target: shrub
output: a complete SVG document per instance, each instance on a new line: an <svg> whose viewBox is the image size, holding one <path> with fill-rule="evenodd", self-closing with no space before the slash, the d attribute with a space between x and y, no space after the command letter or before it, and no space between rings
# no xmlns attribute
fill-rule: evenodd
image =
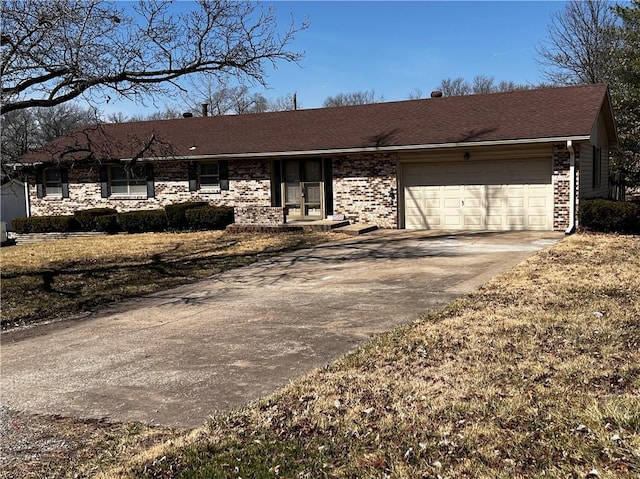
<svg viewBox="0 0 640 479"><path fill-rule="evenodd" d="M74 216L67 215L65 216L34 216L30 217L14 218L12 222L12 226L16 232L21 234L32 233L65 232L79 231L79 225Z"/></svg>
<svg viewBox="0 0 640 479"><path fill-rule="evenodd" d="M120 227L118 223L116 214L112 214L108 215L103 215L94 217L95 225L95 230L100 232L113 233L120 231Z"/></svg>
<svg viewBox="0 0 640 479"><path fill-rule="evenodd" d="M73 213L80 226L83 231L105 231L98 228L97 223L98 218L109 215L114 215L117 213L115 209L109 208L91 208L93 209L79 210Z"/></svg>
<svg viewBox="0 0 640 479"><path fill-rule="evenodd" d="M600 199L581 200L579 211L579 222L581 226L588 230L606 232L631 233L640 233L640 206L629 202Z"/></svg>
<svg viewBox="0 0 640 479"><path fill-rule="evenodd" d="M234 222L234 212L232 207L220 206L201 206L201 207L190 209L185 212L186 220L189 228L196 230L208 230L223 229L228 225Z"/></svg>
<svg viewBox="0 0 640 479"><path fill-rule="evenodd" d="M208 205L208 203L203 201L194 201L190 202L186 202L169 205L164 208L166 213L168 226L171 229L187 229L188 227L185 214L188 210Z"/></svg>
<svg viewBox="0 0 640 479"><path fill-rule="evenodd" d="M117 215L117 222L120 228L124 231L131 233L152 232L165 230L167 227L167 218L164 210L142 210L140 211L134 211L119 213Z"/></svg>

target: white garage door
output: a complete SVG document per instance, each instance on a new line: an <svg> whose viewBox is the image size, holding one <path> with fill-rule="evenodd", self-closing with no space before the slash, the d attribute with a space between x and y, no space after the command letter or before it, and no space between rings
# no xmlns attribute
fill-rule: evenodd
<svg viewBox="0 0 640 479"><path fill-rule="evenodd" d="M475 161L436 163L408 163L402 165L402 182L404 190L404 218L406 229L468 229L505 230L551 230L553 218L553 190L551 182L551 161L547 159L528 159L524 160Z"/></svg>

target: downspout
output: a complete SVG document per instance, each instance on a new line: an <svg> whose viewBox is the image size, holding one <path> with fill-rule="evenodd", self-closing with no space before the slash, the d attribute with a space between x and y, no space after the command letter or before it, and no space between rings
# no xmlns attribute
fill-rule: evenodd
<svg viewBox="0 0 640 479"><path fill-rule="evenodd" d="M569 224L567 229L565 230L565 234L569 235L574 233L577 225L576 218L576 187L575 164L575 152L572 140L566 140L566 146L570 155L570 183L569 194L570 198L569 209Z"/></svg>
<svg viewBox="0 0 640 479"><path fill-rule="evenodd" d="M30 203L29 186L28 181L25 177L24 185L25 197L25 204L26 216L29 217L31 216L31 207Z"/></svg>

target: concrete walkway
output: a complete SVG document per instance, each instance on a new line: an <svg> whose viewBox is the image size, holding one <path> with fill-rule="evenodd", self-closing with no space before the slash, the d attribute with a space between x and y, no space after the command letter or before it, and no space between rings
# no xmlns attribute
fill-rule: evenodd
<svg viewBox="0 0 640 479"><path fill-rule="evenodd" d="M437 309L562 238L561 233L512 233L440 234L432 232L378 231L368 235L299 251L220 274L204 281L123 303L86 320L57 323L3 334L0 355L2 367L0 403L22 411L118 421L138 421L181 427L201 425L212 412L233 409L270 393L312 369L326 364L378 333L420 317L426 311Z"/></svg>

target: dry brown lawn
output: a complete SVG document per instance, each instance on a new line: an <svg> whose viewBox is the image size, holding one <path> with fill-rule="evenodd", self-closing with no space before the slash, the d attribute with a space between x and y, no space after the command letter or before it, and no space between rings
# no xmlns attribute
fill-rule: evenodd
<svg viewBox="0 0 640 479"><path fill-rule="evenodd" d="M205 278L219 272L288 251L344 237L335 233L235 234L213 231L212 232L127 234L72 239L36 244L19 245L0 250L2 298L1 322L3 329L31 323L52 320L92 311L103 305Z"/></svg>

